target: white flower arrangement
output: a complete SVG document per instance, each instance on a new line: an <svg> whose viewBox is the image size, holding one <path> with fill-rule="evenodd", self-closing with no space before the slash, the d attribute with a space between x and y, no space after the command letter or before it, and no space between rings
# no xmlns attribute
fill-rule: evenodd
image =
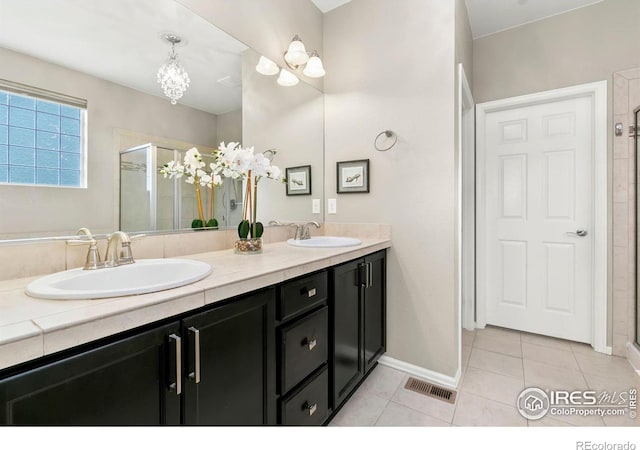
<svg viewBox="0 0 640 450"><path fill-rule="evenodd" d="M249 235L255 239L260 238L263 233L263 224L257 221L257 189L259 180L263 178L273 179L280 182L284 181L280 168L272 164L270 159L262 153L254 153L254 147L243 148L238 142L231 142L226 145L223 141L219 146L216 155L217 168L223 176L235 179L242 178L247 180L244 200L243 219L238 226L238 234L241 239L246 239Z"/></svg>
<svg viewBox="0 0 640 450"><path fill-rule="evenodd" d="M209 164L210 173L206 171L206 164L203 159L197 148L193 147L186 152L182 163L178 160L168 161L159 172L166 178L180 178L184 177L186 183L191 184L195 186L198 211L199 218L192 222L192 228L217 227L218 225L213 213L214 195L214 186L221 186L223 182L220 170L215 162ZM209 220L205 220L204 209L202 203L201 187L206 187L211 190L209 210Z"/></svg>
<svg viewBox="0 0 640 450"><path fill-rule="evenodd" d="M223 185L223 177L234 179L247 179L247 185L244 202L243 220L238 227L240 237L245 238L250 234L252 238L258 238L262 236L263 225L256 220L257 197L257 184L260 179L267 178L282 182L284 180L281 170L276 166L262 153L254 153L254 147L243 148L237 141L226 144L222 141L214 155L214 161L207 166L197 148L192 148L187 151L182 162L178 160L168 161L159 172L166 178L184 178L186 182L195 186L198 206L199 219L194 220L191 227L198 228L206 226L218 227L217 221L213 216L213 197L214 187ZM200 187L206 187L211 189L210 202L210 219L206 221L204 215Z"/></svg>

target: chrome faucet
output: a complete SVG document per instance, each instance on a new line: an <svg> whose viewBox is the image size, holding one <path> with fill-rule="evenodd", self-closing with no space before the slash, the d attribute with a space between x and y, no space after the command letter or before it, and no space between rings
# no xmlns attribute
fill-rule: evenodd
<svg viewBox="0 0 640 450"><path fill-rule="evenodd" d="M309 231L309 225L313 225L317 228L319 229L320 227L319 223L315 221L311 221L306 223L302 226L300 233L300 240L304 240L312 238L311 237Z"/></svg>
<svg viewBox="0 0 640 450"><path fill-rule="evenodd" d="M117 231L108 236L108 240L104 263L104 267L114 267L119 265L130 264L135 262L133 259L130 246L131 240L125 232ZM117 252L118 241L121 245L121 253Z"/></svg>
<svg viewBox="0 0 640 450"><path fill-rule="evenodd" d="M297 228L295 234L294 239L296 240L300 240L302 235L302 230L303 226L302 224L290 223L282 223L276 220L269 221L269 225L280 226L289 226Z"/></svg>
<svg viewBox="0 0 640 450"><path fill-rule="evenodd" d="M89 245L89 247L84 266L84 270L96 270L105 266L101 260L98 248L97 243L89 229L83 227L78 230L76 234L79 236L85 235L88 239L73 239L66 241L66 244L71 246L82 245Z"/></svg>

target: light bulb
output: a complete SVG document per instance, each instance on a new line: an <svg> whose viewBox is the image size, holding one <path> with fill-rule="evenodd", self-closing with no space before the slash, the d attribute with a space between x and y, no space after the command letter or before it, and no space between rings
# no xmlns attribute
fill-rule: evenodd
<svg viewBox="0 0 640 450"><path fill-rule="evenodd" d="M274 75L278 73L279 69L277 65L272 61L264 56L260 56L259 62L256 66L256 71L261 74L266 75Z"/></svg>
<svg viewBox="0 0 640 450"><path fill-rule="evenodd" d="M289 87L290 86L294 86L298 84L299 80L294 74L290 72L285 69L281 69L280 74L280 75L277 80L278 85Z"/></svg>
<svg viewBox="0 0 640 450"><path fill-rule="evenodd" d="M313 78L319 78L324 76L326 72L325 71L321 60L318 54L315 50L312 55L309 59L303 72L304 75Z"/></svg>
<svg viewBox="0 0 640 450"><path fill-rule="evenodd" d="M309 57L303 44L299 37L296 35L291 42L287 51L284 56L286 62L292 66L299 66L306 63L308 61Z"/></svg>

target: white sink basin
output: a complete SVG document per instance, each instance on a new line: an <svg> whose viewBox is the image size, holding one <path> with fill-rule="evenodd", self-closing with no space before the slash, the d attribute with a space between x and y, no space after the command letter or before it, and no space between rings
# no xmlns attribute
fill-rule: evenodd
<svg viewBox="0 0 640 450"><path fill-rule="evenodd" d="M93 270L74 269L49 275L38 279L30 283L26 289L27 295L38 298L63 300L94 299L149 293L186 285L204 278L210 274L212 270L210 265L203 262L181 259L145 259L137 261L133 264Z"/></svg>
<svg viewBox="0 0 640 450"><path fill-rule="evenodd" d="M360 245L362 243L359 239L348 237L322 236L317 236L302 240L290 239L286 242L290 245L299 247L320 248L344 247Z"/></svg>

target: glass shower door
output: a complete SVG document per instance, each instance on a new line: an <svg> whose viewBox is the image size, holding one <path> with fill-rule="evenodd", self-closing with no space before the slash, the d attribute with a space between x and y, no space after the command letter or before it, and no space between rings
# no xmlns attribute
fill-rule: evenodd
<svg viewBox="0 0 640 450"><path fill-rule="evenodd" d="M129 149L120 153L120 229L128 232L153 230L156 222L152 216L153 205L150 194L149 165L152 152L152 144L147 144Z"/></svg>
<svg viewBox="0 0 640 450"><path fill-rule="evenodd" d="M180 224L177 218L176 205L177 193L179 189L175 180L166 178L159 174L159 169L167 162L173 160L176 156L176 152L172 149L157 147L150 143L120 152L120 229L129 232L142 232L160 230L170 230L178 228Z"/></svg>

